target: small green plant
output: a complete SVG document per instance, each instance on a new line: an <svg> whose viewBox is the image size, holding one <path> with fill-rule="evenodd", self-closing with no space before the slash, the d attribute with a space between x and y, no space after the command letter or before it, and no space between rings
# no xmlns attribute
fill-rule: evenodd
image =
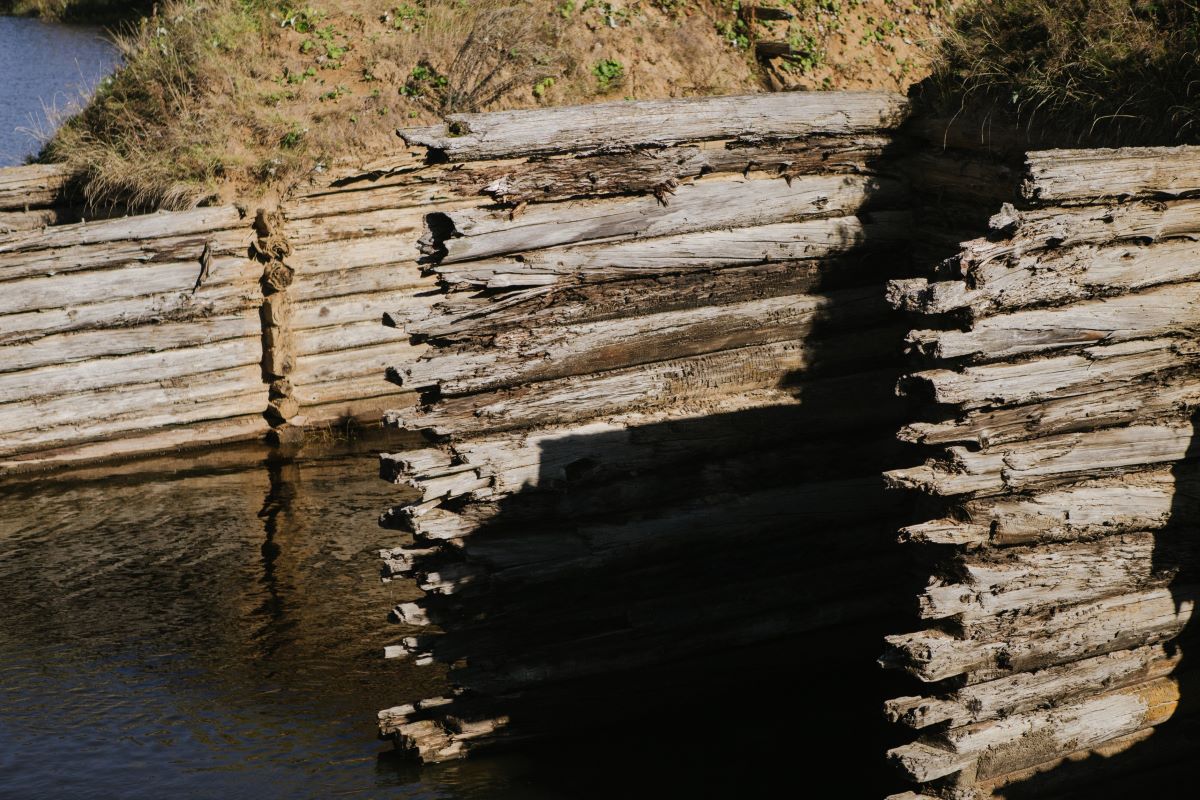
<svg viewBox="0 0 1200 800"><path fill-rule="evenodd" d="M319 100L323 102L326 101L334 101L339 99L344 95L349 94L349 90L345 87L341 85L337 85L332 89L320 95Z"/></svg>
<svg viewBox="0 0 1200 800"><path fill-rule="evenodd" d="M411 72L407 81L399 90L401 95L414 98L425 97L437 90L443 89L448 83L448 79L427 63L419 63Z"/></svg>
<svg viewBox="0 0 1200 800"><path fill-rule="evenodd" d="M608 91L613 83L619 82L624 77L624 66L619 62L612 59L603 59L594 65L591 72L597 80L600 91Z"/></svg>
<svg viewBox="0 0 1200 800"><path fill-rule="evenodd" d="M556 80L552 77L546 77L536 82L533 86L532 93L535 98L542 99L546 94L550 88L554 86Z"/></svg>
<svg viewBox="0 0 1200 800"><path fill-rule="evenodd" d="M791 35L788 39L788 43L791 50L788 60L801 74L806 74L821 66L824 62L825 54L816 36L805 30L799 30Z"/></svg>
<svg viewBox="0 0 1200 800"><path fill-rule="evenodd" d="M307 131L299 126L297 123L293 123L285 134L279 140L280 146L286 149L294 149L302 142Z"/></svg>
<svg viewBox="0 0 1200 800"><path fill-rule="evenodd" d="M575 0L564 0L555 9L556 13L563 19L570 19L576 9L576 4Z"/></svg>

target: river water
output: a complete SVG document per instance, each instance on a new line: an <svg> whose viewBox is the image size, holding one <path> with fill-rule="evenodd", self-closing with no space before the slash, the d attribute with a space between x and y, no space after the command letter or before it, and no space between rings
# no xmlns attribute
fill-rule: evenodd
<svg viewBox="0 0 1200 800"><path fill-rule="evenodd" d="M10 800L45 798L283 798L312 797L474 798L559 797L520 756L419 769L395 758L390 745L376 740L373 719L378 708L444 692L438 669L382 659L382 648L399 634L384 619L391 604L419 595L412 585L379 583L376 549L396 543L397 535L374 524L380 510L397 501L398 489L378 479L373 447L317 446L306 456L280 461L252 448L165 459L0 487L0 797Z"/></svg>
<svg viewBox="0 0 1200 800"><path fill-rule="evenodd" d="M42 141L32 132L49 133L51 126L46 114L47 109L65 110L80 103L103 77L111 71L118 60L116 50L97 28L48 24L33 19L0 17L0 167L19 164L39 149Z"/></svg>

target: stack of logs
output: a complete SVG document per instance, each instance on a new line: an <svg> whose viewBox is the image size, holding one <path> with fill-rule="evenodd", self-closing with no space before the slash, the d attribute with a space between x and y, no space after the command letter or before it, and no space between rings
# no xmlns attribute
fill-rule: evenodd
<svg viewBox="0 0 1200 800"><path fill-rule="evenodd" d="M995 204L987 236L964 242L956 254L921 278L894 281L889 292L895 306L924 318L906 339L920 365L899 384L902 393L927 404L923 420L903 428L901 438L934 451L924 466L890 471L888 481L930 496L928 519L901 532L932 575L918 602L922 629L889 637L882 663L924 681L921 693L888 702L889 718L922 733L917 741L891 750L891 757L919 788L898 797L970 798L1066 795L1099 778L1119 797L1146 791L1145 778L1121 791L1114 782L1122 774L1194 757L1195 741L1179 718L1182 649L1177 639L1193 611L1196 497L1192 416L1200 402L1200 200L1185 199L1200 194L1200 148L1143 148L1114 150L1055 150L1028 153L1021 182L1003 179L1021 167L961 152L924 155L931 165L940 160L962 175L993 178L965 184L975 200L1014 198L1015 204ZM950 219L958 198L930 196L937 179L925 182L927 219ZM1088 754L1108 756L1104 764L1046 771L1064 762L1079 762ZM1149 745L1135 746L1175 714L1176 720Z"/></svg>
<svg viewBox="0 0 1200 800"><path fill-rule="evenodd" d="M238 207L223 206L166 214L154 214L0 234L0 472L167 449L197 442L211 443L262 436L268 427L262 416L268 398L261 371L262 352L259 319L263 265L248 255L255 234Z"/></svg>
<svg viewBox="0 0 1200 800"><path fill-rule="evenodd" d="M79 218L78 204L70 202L66 190L65 172L61 166L49 164L36 164L0 169L0 234L33 229L49 225L75 221Z"/></svg>
<svg viewBox="0 0 1200 800"><path fill-rule="evenodd" d="M409 532L410 542L383 552L386 576L415 576L427 596L393 610L406 633L387 655L452 665L453 694L381 711L381 732L426 761L453 759L484 746L616 719L666 692L698 699L739 691L751 677L743 672L685 688L680 676L709 658L743 647L787 640L821 647L823 633L884 620L894 606L888 551L895 512L877 475L898 457L889 427L903 416L891 401L902 332L884 301L884 283L907 263L909 222L903 185L876 170L906 107L902 98L885 93L798 93L455 116L446 126L401 132L443 166L443 178L483 192L473 208L435 210L427 216L422 254L440 289L429 308L399 310L387 319L430 349L415 360L401 347L387 374L397 384L420 392L419 404L387 414L389 424L429 435L430 448L382 456L383 477L414 488L416 498L385 513L383 524ZM854 672L835 677L826 704L864 695ZM831 643L815 663L836 673L847 648ZM795 685L813 687L794 662L781 662Z"/></svg>

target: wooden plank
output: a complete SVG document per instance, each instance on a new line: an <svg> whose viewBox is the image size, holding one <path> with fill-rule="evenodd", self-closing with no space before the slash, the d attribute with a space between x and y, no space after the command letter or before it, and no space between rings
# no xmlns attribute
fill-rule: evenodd
<svg viewBox="0 0 1200 800"><path fill-rule="evenodd" d="M289 297L298 302L362 294L390 294L399 293L414 294L436 288L436 280L430 277L423 277L417 264L401 264L391 263L352 269L314 273L299 270L293 283L288 289Z"/></svg>
<svg viewBox="0 0 1200 800"><path fill-rule="evenodd" d="M393 357L415 360L427 352L427 345L410 345L408 336L402 332L373 320L297 330L291 332L295 353L299 357L336 351L351 350L363 347L393 342L397 346ZM379 378L384 379L382 371Z"/></svg>
<svg viewBox="0 0 1200 800"><path fill-rule="evenodd" d="M806 216L844 216L855 212L869 201L881 206L900 201L901 187L895 181L867 176L841 175L833 176L803 176L790 181L778 179L756 180L739 176L717 176L679 187L665 205L654 197L619 198L608 200L585 200L532 206L515 216L511 212L476 209L443 212L431 216L423 251L443 264L529 251L555 246L677 234L721 228L745 227L795 221Z"/></svg>
<svg viewBox="0 0 1200 800"><path fill-rule="evenodd" d="M1033 151L1026 154L1026 175L1021 188L1022 195L1026 200L1043 204L1130 197L1180 197L1200 193L1200 147L1178 146L1174 147L1139 147Z"/></svg>
<svg viewBox="0 0 1200 800"><path fill-rule="evenodd" d="M992 494L1004 491L1019 491L1072 478L1083 479L1182 460L1188 455L1194 435L1193 426L1189 422L1142 425L1052 436L1028 442L1019 442L974 452L962 447L947 447L945 460L931 460L918 467L888 471L885 476L890 485L941 495L974 494Z"/></svg>
<svg viewBox="0 0 1200 800"><path fill-rule="evenodd" d="M436 266L435 271L446 283L496 288L543 285L565 281L606 281L648 275L717 269L781 261L826 259L851 251L890 251L904 246L910 236L911 218L906 211L879 211L850 216L637 239L604 244L536 250L514 258L490 259Z"/></svg>
<svg viewBox="0 0 1200 800"><path fill-rule="evenodd" d="M1051 350L1189 333L1200 326L1200 283L1163 286L1136 294L1085 302L1063 307L1017 311L1007 315L978 319L968 331L917 330L911 333L906 341L915 351L938 358L946 359L966 356L988 361Z"/></svg>
<svg viewBox="0 0 1200 800"><path fill-rule="evenodd" d="M819 134L852 134L894 128L905 118L909 103L900 95L884 92L790 92L709 98L621 102L520 111L448 115L446 124L422 129L414 128L398 131L406 144L434 148L453 161L639 147L659 147L690 141L747 137L798 137Z"/></svg>

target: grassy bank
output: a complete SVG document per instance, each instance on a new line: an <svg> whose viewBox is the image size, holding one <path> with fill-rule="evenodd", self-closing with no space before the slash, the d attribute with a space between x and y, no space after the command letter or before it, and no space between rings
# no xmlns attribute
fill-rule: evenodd
<svg viewBox="0 0 1200 800"><path fill-rule="evenodd" d="M786 10L791 19L755 21L733 0L354 0L296 5L276 0L159 0L155 15L116 28L125 68L103 84L88 108L65 124L43 150L42 159L67 162L94 205L128 204L138 208L183 208L209 198L286 192L333 164L382 154L397 148L396 128L433 122L445 113L641 98L719 94L780 89L904 88L929 72L926 54L949 4L940 0L799 0L787 3L765 0ZM100 0L36 0L56 14L78 15ZM756 58L756 41L788 41L793 50L783 57Z"/></svg>
<svg viewBox="0 0 1200 800"><path fill-rule="evenodd" d="M1190 3L1128 0L980 0L963 10L943 44L932 77L923 88L922 96L942 114L1007 119L1020 126L1034 143L1068 146L1078 144L1174 144L1200 141L1200 7Z"/></svg>

